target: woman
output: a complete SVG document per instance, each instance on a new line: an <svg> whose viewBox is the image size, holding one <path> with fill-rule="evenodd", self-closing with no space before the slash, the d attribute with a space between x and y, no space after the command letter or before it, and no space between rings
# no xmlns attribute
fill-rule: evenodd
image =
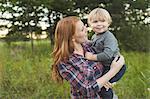
<svg viewBox="0 0 150 99"><path fill-rule="evenodd" d="M78 17L72 16L71 17L67 17L60 20L57 24L55 32L55 44L53 52L53 55L54 63L52 67L52 77L55 81L60 82L62 82L64 78L65 79L70 82L71 90L71 98L74 99L100 99L100 93L101 87L105 85L105 86L109 88L108 82L120 69L124 63L124 59L122 55L117 62L117 56L114 60L111 65L111 70L110 68L109 72L102 76L102 73L103 67L100 62L90 61L84 58L84 53L87 51L93 52L93 51L86 42L88 41L87 36L87 30L83 23Z"/></svg>

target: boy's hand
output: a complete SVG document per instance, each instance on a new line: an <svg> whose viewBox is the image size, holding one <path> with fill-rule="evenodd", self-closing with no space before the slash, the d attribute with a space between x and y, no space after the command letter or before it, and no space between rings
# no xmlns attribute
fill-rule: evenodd
<svg viewBox="0 0 150 99"><path fill-rule="evenodd" d="M94 54L89 52L86 52L85 54L85 58L89 60L95 60L96 62L97 58L97 55Z"/></svg>

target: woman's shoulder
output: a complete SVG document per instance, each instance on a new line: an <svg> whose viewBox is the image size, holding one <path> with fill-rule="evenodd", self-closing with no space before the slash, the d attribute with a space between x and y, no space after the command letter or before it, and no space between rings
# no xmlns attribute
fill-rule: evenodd
<svg viewBox="0 0 150 99"><path fill-rule="evenodd" d="M70 65L69 62L70 64L69 60L64 60L66 61L60 61L58 64L59 67L68 67Z"/></svg>
<svg viewBox="0 0 150 99"><path fill-rule="evenodd" d="M78 59L74 56L76 55L71 54L73 55L70 55L68 59L61 61L60 61L58 65L59 69L66 69L70 70L71 68L75 68L73 66L76 62L77 64Z"/></svg>
<svg viewBox="0 0 150 99"><path fill-rule="evenodd" d="M62 61L58 63L57 66L60 73L61 74L65 72L68 72L68 70L71 70L71 65L67 63L69 62L67 62Z"/></svg>

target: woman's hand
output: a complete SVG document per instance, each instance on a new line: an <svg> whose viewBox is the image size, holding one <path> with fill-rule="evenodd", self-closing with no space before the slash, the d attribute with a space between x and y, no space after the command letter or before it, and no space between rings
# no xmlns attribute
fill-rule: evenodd
<svg viewBox="0 0 150 99"><path fill-rule="evenodd" d="M116 56L114 60L112 61L111 68L112 69L118 72L122 67L124 65L125 61L123 56L121 54L120 56Z"/></svg>
<svg viewBox="0 0 150 99"><path fill-rule="evenodd" d="M112 88L112 84L109 82L108 82L104 84L104 87L106 88L106 92L107 90L108 92L109 88Z"/></svg>
<svg viewBox="0 0 150 99"><path fill-rule="evenodd" d="M105 74L101 77L96 80L99 85L101 86L105 86L106 88L106 89L110 87L110 84L106 83L110 81L109 80L117 74L124 64L125 63L124 58L121 54L119 60L117 55L117 57L114 57L116 58L112 61L111 68L106 74Z"/></svg>

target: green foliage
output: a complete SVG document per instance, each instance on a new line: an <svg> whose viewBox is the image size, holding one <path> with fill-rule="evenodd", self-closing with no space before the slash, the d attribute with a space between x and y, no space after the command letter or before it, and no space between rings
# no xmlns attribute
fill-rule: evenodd
<svg viewBox="0 0 150 99"><path fill-rule="evenodd" d="M3 38L1 39L7 42L9 45L11 42L24 41L29 41L30 39L25 36L27 35L23 35L20 33L13 33L15 34L10 34L10 35Z"/></svg>
<svg viewBox="0 0 150 99"><path fill-rule="evenodd" d="M4 43L0 42L0 98L5 99L12 99L10 98L17 99L23 99L21 98L30 99L66 99L70 98L70 88L69 83L65 82L64 85L60 85L53 82L50 77L51 67L52 60L50 54L52 50L49 41L35 41L35 49L33 54L30 46L30 42L16 42L12 43L12 46L8 46ZM149 73L150 67L149 68L150 60L150 54L148 53L130 52L121 52L124 56L126 60L127 67L127 71L124 76L121 80L117 82L117 84L114 88L114 89L116 93L119 97L119 99L149 99L150 97L150 91L148 91L148 88L150 88L150 71Z"/></svg>
<svg viewBox="0 0 150 99"><path fill-rule="evenodd" d="M91 40L91 39L94 34L94 32L92 31L88 33L88 39Z"/></svg>
<svg viewBox="0 0 150 99"><path fill-rule="evenodd" d="M139 51L143 51L147 52L150 51L150 46L149 41L150 43L150 29L148 25L138 25L134 26L125 26L121 29L117 35L117 36L119 39L120 44L122 49L129 50Z"/></svg>
<svg viewBox="0 0 150 99"><path fill-rule="evenodd" d="M146 40L143 40L143 38L148 38L144 36L148 36L146 32L150 30L148 29L144 26L145 31L144 31L146 35L142 35L142 37L141 38L139 34L140 34L141 30L137 28L144 28L139 25L146 24L148 24L149 23L144 23L144 20L149 17L148 13L149 4L150 4L149 0L91 0L43 0L45 1L39 0L1 0L0 3L0 10L1 14L0 19L9 21L11 24L11 26L3 25L0 26L0 28L8 28L10 32L8 33L19 33L17 32L25 33L28 35L30 33L41 33L42 29L39 25L40 22L44 22L49 25L47 29L46 30L50 38L51 42L53 42L54 32L55 27L58 20L63 17L68 16L73 16L71 15L80 16L82 20L86 18L82 17L87 14L92 10L97 7L101 7L107 9L110 13L112 17L113 21L111 28L113 28L115 32L116 31L120 30L119 32L123 34L117 34L117 32L116 32L117 38L121 40L121 45L126 49L132 50L145 51L149 50L149 46L145 45L145 42L150 42ZM9 17L4 17L3 15L7 13L9 13L13 16ZM137 43L132 43L137 41L137 39L141 41L142 42L135 45ZM126 35L126 31L127 31L131 34L130 35ZM142 44L144 47L140 48ZM135 38L133 39L131 41L131 38ZM138 26L136 25L139 24ZM128 45L127 43L128 40Z"/></svg>

